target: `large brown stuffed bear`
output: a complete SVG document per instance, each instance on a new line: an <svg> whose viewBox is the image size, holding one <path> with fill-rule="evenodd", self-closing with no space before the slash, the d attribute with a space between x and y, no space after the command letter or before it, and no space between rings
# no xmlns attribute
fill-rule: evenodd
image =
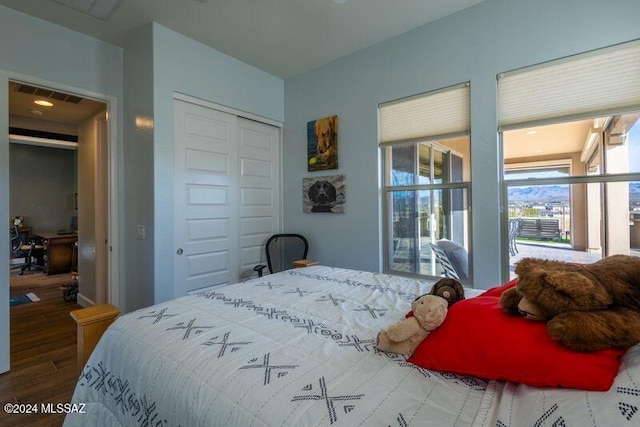
<svg viewBox="0 0 640 427"><path fill-rule="evenodd" d="M503 293L500 300L500 304L505 313L522 315L533 320L546 321L549 335L553 340L562 344L575 351L588 352L609 348L626 349L640 342L640 258L622 255L614 255L590 264L579 264L531 258L524 258L516 266L515 272L518 276L517 286Z"/></svg>

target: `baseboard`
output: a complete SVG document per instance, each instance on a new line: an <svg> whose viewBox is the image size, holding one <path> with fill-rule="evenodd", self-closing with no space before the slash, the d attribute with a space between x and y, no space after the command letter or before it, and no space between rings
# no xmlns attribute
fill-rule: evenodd
<svg viewBox="0 0 640 427"><path fill-rule="evenodd" d="M77 296L77 303L83 307L90 307L96 305L95 302L89 299L82 295L83 294L78 293Z"/></svg>

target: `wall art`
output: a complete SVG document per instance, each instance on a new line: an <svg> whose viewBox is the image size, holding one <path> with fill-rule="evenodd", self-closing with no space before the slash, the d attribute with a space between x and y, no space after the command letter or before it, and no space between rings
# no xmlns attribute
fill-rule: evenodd
<svg viewBox="0 0 640 427"><path fill-rule="evenodd" d="M310 213L324 212L327 213L341 213L345 212L345 175L340 175L324 176L307 178L303 178L303 211Z"/></svg>
<svg viewBox="0 0 640 427"><path fill-rule="evenodd" d="M307 135L308 171L314 171L336 169L338 168L338 116L331 116L311 121L307 123Z"/></svg>

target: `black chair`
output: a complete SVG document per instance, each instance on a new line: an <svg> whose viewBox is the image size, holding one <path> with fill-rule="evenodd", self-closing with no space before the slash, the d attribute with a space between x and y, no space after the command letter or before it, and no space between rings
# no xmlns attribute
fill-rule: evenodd
<svg viewBox="0 0 640 427"><path fill-rule="evenodd" d="M508 236L509 250L510 256L515 256L518 252L516 239L520 228L520 218L509 218L508 227Z"/></svg>
<svg viewBox="0 0 640 427"><path fill-rule="evenodd" d="M77 302L77 294L79 293L78 270L77 264L78 256L78 244L77 240L74 244L72 255L72 271L71 269L72 278L71 282L67 285L60 288L63 292L63 297L64 301L69 302Z"/></svg>
<svg viewBox="0 0 640 427"><path fill-rule="evenodd" d="M19 229L18 226L14 225L14 233L11 239L12 256L16 258L24 258L25 260L23 264L12 267L12 269L19 268L21 269L20 275L23 275L25 270L37 269L44 270L44 266L37 263L44 259L44 247L38 244L35 238L30 238L28 242L24 239L22 234ZM37 262L33 262L35 258Z"/></svg>
<svg viewBox="0 0 640 427"><path fill-rule="evenodd" d="M435 259L439 262L443 270L445 277L459 280L460 276L454 267L448 256L444 250L440 247L434 244L430 243L429 244L435 255Z"/></svg>
<svg viewBox="0 0 640 427"><path fill-rule="evenodd" d="M259 264L252 269L257 272L259 277L262 277L264 268L267 267L271 274L292 268L294 261L306 260L309 246L307 240L304 236L297 234L277 234L270 236L265 245L267 265Z"/></svg>

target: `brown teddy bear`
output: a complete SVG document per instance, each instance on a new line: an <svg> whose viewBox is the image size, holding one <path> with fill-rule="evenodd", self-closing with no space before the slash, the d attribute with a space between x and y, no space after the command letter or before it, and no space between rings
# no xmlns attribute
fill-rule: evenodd
<svg viewBox="0 0 640 427"><path fill-rule="evenodd" d="M412 303L412 312L406 318L384 330L380 331L377 336L376 347L380 350L387 352L392 352L402 354L411 354L424 339L434 330L442 324L446 317L448 308L448 303L446 299L436 295L427 294L415 299Z"/></svg>
<svg viewBox="0 0 640 427"><path fill-rule="evenodd" d="M507 314L522 315L529 319L547 321L547 330L551 339L575 351L590 352L608 348L626 349L640 342L640 258L623 255L614 255L590 264L580 264L532 258L524 258L516 266L515 272L518 277L517 285L503 293L500 299L500 306Z"/></svg>
<svg viewBox="0 0 640 427"><path fill-rule="evenodd" d="M444 278L437 281L433 286L428 294L440 296L444 298L448 301L448 306L451 307L454 303L465 299L464 289L462 284L458 281L454 279L450 278Z"/></svg>

